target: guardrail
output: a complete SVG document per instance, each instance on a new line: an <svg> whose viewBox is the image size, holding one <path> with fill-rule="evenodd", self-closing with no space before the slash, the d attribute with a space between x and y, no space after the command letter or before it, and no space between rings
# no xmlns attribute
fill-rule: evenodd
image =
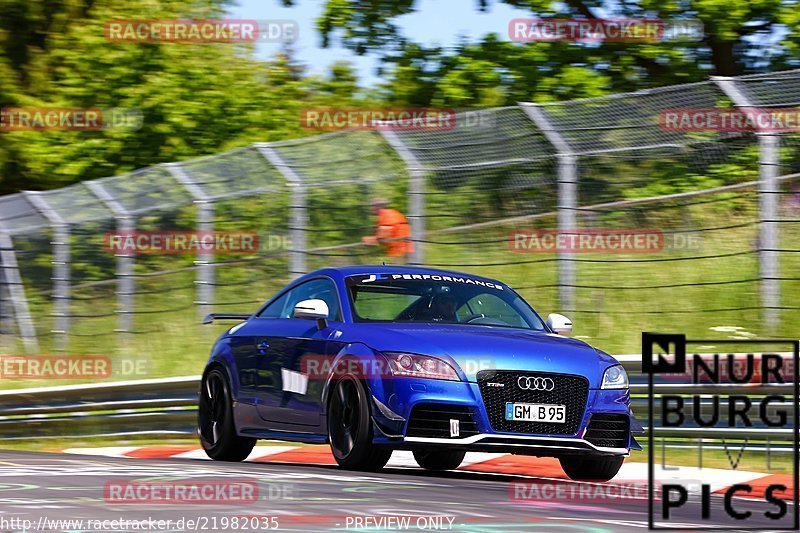
<svg viewBox="0 0 800 533"><path fill-rule="evenodd" d="M194 433L200 376L186 376L157 379L0 391L0 440L13 440L64 437L126 435L186 435Z"/></svg>
<svg viewBox="0 0 800 533"><path fill-rule="evenodd" d="M11 440L126 435L169 436L194 434L200 375L168 378L16 390L0 391L0 440ZM763 426L748 428L712 428L692 427L670 428L655 427L655 435L667 438L742 439L770 440L776 442L785 442L792 439L792 429L768 428ZM629 373L631 380L632 410L639 421L646 421L648 405L646 376L641 374L641 355L623 355L617 357ZM657 392L669 392L675 394L709 394L730 392L732 385L658 383L655 387ZM792 396L793 384L748 385L748 394L781 394ZM767 412L772 416L780 408L792 414L793 402L772 403ZM701 408L704 417L710 417L712 404L703 404ZM683 411L691 417L693 407L687 403Z"/></svg>

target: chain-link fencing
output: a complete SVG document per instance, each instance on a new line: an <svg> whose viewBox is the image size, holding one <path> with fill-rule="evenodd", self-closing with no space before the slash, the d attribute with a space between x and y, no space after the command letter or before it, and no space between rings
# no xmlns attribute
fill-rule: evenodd
<svg viewBox="0 0 800 533"><path fill-rule="evenodd" d="M463 111L450 128L412 129L379 127L250 146L219 155L155 167L46 192L25 192L0 198L0 343L3 353L101 353L113 357L147 354L152 375L179 373L200 364L222 326L200 327L200 317L209 312L250 312L290 279L325 265L396 263L381 247L365 246L361 239L376 232L369 198L382 197L408 217L415 249L408 263L472 272L509 282L542 313L559 312L574 315L577 335L611 352L636 351L641 331L683 331L692 336L709 335L709 329L742 336L762 335L795 336L800 318L793 296L799 287L800 158L797 149L800 134L758 127L747 131L670 126L669 115L713 109L778 110L797 107L800 97L800 70L732 78L576 101ZM211 254L145 254L109 247L110 235L164 231L181 232L223 232L257 236L257 248ZM623 242L631 233L644 237L644 247L593 247L593 242ZM574 237L569 247L546 245L561 236Z"/></svg>

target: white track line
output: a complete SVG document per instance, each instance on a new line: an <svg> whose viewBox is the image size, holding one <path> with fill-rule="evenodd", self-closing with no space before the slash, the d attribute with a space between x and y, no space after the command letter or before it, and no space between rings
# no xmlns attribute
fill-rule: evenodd
<svg viewBox="0 0 800 533"><path fill-rule="evenodd" d="M129 457L124 454L141 449L143 447L133 446L131 447L109 447L87 448L69 448L60 451L63 453L85 455L95 455L109 457Z"/></svg>

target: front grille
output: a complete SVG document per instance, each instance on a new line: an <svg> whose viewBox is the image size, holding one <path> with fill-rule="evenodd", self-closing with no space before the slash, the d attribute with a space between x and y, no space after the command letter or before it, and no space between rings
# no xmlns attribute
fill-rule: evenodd
<svg viewBox="0 0 800 533"><path fill-rule="evenodd" d="M582 376L539 372L483 370L477 373L478 384L491 427L496 431L533 434L568 435L576 434L582 421L587 404L589 385L588 380ZM566 405L566 423L559 423L512 421L505 419L505 402ZM554 382L554 388L551 392L523 390L518 387L516 379L521 376L550 377ZM489 383L502 384L502 386L489 386Z"/></svg>
<svg viewBox="0 0 800 533"><path fill-rule="evenodd" d="M417 404L412 410L409 420L406 435L410 437L445 438L451 438L450 431L450 419L459 419L459 436L454 438L463 438L478 434L474 408L466 406L457 406L441 404Z"/></svg>
<svg viewBox="0 0 800 533"><path fill-rule="evenodd" d="M629 431L630 419L628 415L622 414L607 414L600 413L593 414L589 422L584 438L588 441L596 446L602 447L625 448L628 446L629 438Z"/></svg>

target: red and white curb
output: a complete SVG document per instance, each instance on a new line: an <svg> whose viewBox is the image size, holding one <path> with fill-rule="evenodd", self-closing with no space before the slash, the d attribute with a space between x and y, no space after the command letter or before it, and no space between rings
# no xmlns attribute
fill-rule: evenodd
<svg viewBox="0 0 800 533"><path fill-rule="evenodd" d="M748 484L753 487L752 498L761 498L765 489L771 484L781 483L789 487L784 499L791 499L793 482L789 474L768 474L757 472L708 468L665 466L657 465L655 476L664 485L672 480L683 484L710 484L712 492L721 493L734 484ZM568 480L556 459L503 454L468 452L458 470L462 471L556 480ZM61 450L62 453L97 456L150 459L210 460L204 451L197 446L145 446L141 447L117 447L71 448ZM318 465L336 465L328 446L309 446L275 445L271 446L256 446L246 461L254 462ZM646 486L648 478L648 468L646 463L625 462L614 481L618 482ZM410 451L395 451L387 466L398 468L418 468Z"/></svg>

